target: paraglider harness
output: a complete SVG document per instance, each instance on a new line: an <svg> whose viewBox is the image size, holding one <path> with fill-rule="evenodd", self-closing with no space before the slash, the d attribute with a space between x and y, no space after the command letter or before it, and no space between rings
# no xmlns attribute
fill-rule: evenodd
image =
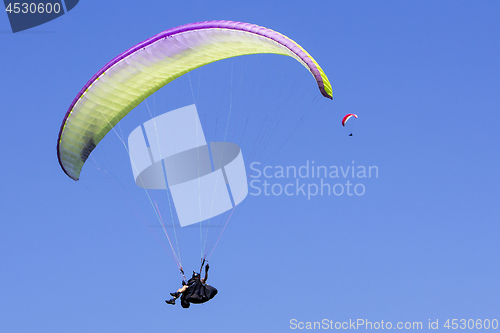
<svg viewBox="0 0 500 333"><path fill-rule="evenodd" d="M213 298L217 293L217 289L207 284L206 281L202 282L201 273L205 264L205 259L202 259L202 263L200 269L200 274L194 271L192 276L186 283L186 277L181 266L180 271L183 277L183 285L187 285L187 289L183 292L180 298L181 300L181 306L188 309L191 303L195 304L199 304L204 303ZM208 268L208 262L207 265Z"/></svg>

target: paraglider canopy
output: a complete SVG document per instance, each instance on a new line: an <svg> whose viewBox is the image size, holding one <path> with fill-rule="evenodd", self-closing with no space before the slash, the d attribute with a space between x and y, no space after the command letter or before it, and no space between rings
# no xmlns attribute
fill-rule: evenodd
<svg viewBox="0 0 500 333"><path fill-rule="evenodd" d="M350 113L350 114L345 115L342 120L342 125L345 126L345 123L352 117L358 118L359 117L355 114Z"/></svg>
<svg viewBox="0 0 500 333"><path fill-rule="evenodd" d="M69 107L60 129L57 148L59 162L64 172L72 179L78 180L83 166L92 151L110 130L133 109L157 90L179 77L197 68L219 60L245 55L268 53L289 56L295 59L308 69L313 76L322 95L328 98L333 99L332 88L326 75L316 61L299 45L289 38L270 29L246 23L227 21L208 21L184 25L164 31L138 44L114 58L93 76L77 95Z"/></svg>

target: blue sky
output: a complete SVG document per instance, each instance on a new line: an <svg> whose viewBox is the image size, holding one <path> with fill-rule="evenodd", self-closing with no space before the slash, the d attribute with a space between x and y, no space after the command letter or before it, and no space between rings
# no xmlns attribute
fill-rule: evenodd
<svg viewBox="0 0 500 333"><path fill-rule="evenodd" d="M0 262L0 332L192 332L289 332L292 318L302 322L328 320L335 322L364 319L374 322L424 322L439 320L440 330L447 319L500 319L499 207L500 44L500 3L493 1L388 1L238 2L102 1L82 0L72 11L49 23L12 35L6 14L0 14L2 130ZM306 113L303 121L283 125L286 130L300 124L290 136L276 134L271 143L272 165L301 167L308 161L327 166L377 166L378 177L350 180L364 185L366 192L359 196L250 196L236 211L211 259L210 283L220 290L212 301L186 310L164 304L165 298L181 284L176 266L156 235L144 197L130 185L132 181L128 157L116 135L108 135L94 152L98 165L118 178L139 207L144 207L145 217L141 221L93 163L85 166L80 182L72 182L59 167L55 150L58 131L68 106L89 78L116 55L159 32L186 23L219 19L249 22L276 30L295 40L312 54L330 78L336 96L333 102L321 97L310 74L293 60L275 55L223 61L179 80L147 100L156 115L192 103L191 80L199 109L227 108L228 94L233 94L236 108L251 105L260 114L281 106L297 117ZM182 255L187 272L199 267L199 240L187 234ZM149 118L148 109L143 103L119 124L124 136ZM344 115L352 112L360 115L344 128L339 124ZM256 139L258 132L250 130L244 138ZM267 162L265 150L256 160ZM278 84L287 92L275 93ZM244 85L228 84L231 78ZM290 180L272 180L284 185ZM332 184L346 179L328 179Z"/></svg>

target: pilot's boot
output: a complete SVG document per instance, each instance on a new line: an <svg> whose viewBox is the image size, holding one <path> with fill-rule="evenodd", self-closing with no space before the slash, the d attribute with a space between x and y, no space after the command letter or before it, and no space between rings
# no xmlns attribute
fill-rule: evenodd
<svg viewBox="0 0 500 333"><path fill-rule="evenodd" d="M168 304L175 305L175 298L173 298L169 300L165 300L166 303Z"/></svg>

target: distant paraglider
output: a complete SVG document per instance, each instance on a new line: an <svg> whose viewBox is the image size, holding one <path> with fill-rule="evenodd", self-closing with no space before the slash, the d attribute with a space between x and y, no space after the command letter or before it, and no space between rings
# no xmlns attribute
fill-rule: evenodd
<svg viewBox="0 0 500 333"><path fill-rule="evenodd" d="M347 114L347 116L346 114L342 120L342 125L345 126L345 123L352 117L358 118L359 117L355 114Z"/></svg>
<svg viewBox="0 0 500 333"><path fill-rule="evenodd" d="M342 120L342 125L345 127L346 122L352 117L358 118L359 117L355 114L350 113L350 114L345 115ZM352 132L351 134L350 132L349 136L353 136Z"/></svg>

